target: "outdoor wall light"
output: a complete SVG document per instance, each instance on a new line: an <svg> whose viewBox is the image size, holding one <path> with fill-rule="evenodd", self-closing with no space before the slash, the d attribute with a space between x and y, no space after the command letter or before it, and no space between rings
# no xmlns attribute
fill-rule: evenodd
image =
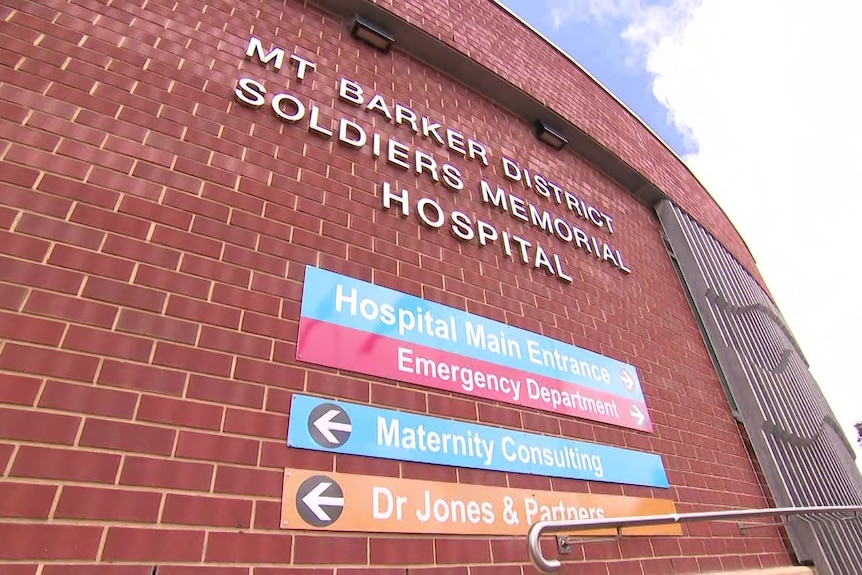
<svg viewBox="0 0 862 575"><path fill-rule="evenodd" d="M350 32L351 36L363 41L384 53L388 53L395 41L391 33L379 26L357 15L354 19L351 25Z"/></svg>
<svg viewBox="0 0 862 575"><path fill-rule="evenodd" d="M541 141L558 151L560 150L568 144L568 140L555 130L540 120L535 122L535 136Z"/></svg>

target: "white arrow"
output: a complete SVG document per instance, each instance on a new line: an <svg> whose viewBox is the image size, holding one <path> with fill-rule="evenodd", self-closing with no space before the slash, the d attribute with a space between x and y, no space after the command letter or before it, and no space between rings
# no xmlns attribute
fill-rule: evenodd
<svg viewBox="0 0 862 575"><path fill-rule="evenodd" d="M333 418L342 413L336 409L331 409L312 423L317 428L327 441L334 444L341 443L331 431L343 431L350 432L352 428L351 424L347 423L332 422Z"/></svg>
<svg viewBox="0 0 862 575"><path fill-rule="evenodd" d="M344 497L326 497L321 495L333 484L330 482L321 482L307 494L301 500L317 518L322 521L332 521L331 517L322 509L322 506L335 506L344 507Z"/></svg>
<svg viewBox="0 0 862 575"><path fill-rule="evenodd" d="M625 370L621 370L620 374L621 380L624 385L629 391L633 391L635 385L635 381L633 377Z"/></svg>
<svg viewBox="0 0 862 575"><path fill-rule="evenodd" d="M645 417L644 413L639 409L637 405L632 405L630 413L636 419L639 426L643 424Z"/></svg>

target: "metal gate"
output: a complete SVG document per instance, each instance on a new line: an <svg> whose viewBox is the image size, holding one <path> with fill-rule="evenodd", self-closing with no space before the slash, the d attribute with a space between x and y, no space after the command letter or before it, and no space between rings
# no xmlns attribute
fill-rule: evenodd
<svg viewBox="0 0 862 575"><path fill-rule="evenodd" d="M701 326L702 332L735 413L744 425L777 507L854 506L862 505L862 479L855 464L853 451L808 369L808 364L775 304L757 282L709 232L668 199L656 203L656 211L665 233L667 245ZM834 521L796 518L788 522L787 530L798 560L803 563L813 563L820 575L853 575L862 573L862 520ZM829 297L829 294L811 294L815 297Z"/></svg>

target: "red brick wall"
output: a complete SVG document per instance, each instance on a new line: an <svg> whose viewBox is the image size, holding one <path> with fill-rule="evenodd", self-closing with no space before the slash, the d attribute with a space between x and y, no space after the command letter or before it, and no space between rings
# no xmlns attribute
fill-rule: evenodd
<svg viewBox="0 0 862 575"><path fill-rule="evenodd" d="M520 573L527 561L525 539L307 533L278 530L282 469L294 467L479 484L673 498L681 511L768 504L663 246L654 214L581 159L550 151L531 137L530 128L484 99L396 50L386 56L348 37L341 23L297 1L21 0L0 5L0 518L0 574L153 574L202 574L359 573ZM637 366L656 430L645 434L302 364L294 359L304 265L311 264L489 317L614 357ZM232 94L239 77L251 77L318 103L328 118L350 115L364 126L445 157L444 150L335 98L343 75L487 143L494 158L505 154L547 174L614 216L617 232L609 239L622 250L634 272L628 276L578 251L565 252L571 285L504 258L496 247L481 248L380 209L380 182L387 181L535 240L551 241L482 204L477 185L481 176L503 183L496 164L488 168L452 155L469 184L459 195L382 161L280 121L271 112L240 107ZM668 490L478 471L291 450L284 445L290 398L294 390L661 453L672 487ZM733 246L741 245L713 203L629 117L573 70L568 89L551 92L549 82L526 82L523 61L550 77L557 55L490 2L466 1L430 15L425 2L399 3L393 10L470 53L572 118L651 177ZM683 538L636 539L576 546L572 557L586 561L585 573L678 573L789 563L779 533L764 529L742 538L732 524L686 526ZM251 33L317 63L317 70L301 83L243 57Z"/></svg>

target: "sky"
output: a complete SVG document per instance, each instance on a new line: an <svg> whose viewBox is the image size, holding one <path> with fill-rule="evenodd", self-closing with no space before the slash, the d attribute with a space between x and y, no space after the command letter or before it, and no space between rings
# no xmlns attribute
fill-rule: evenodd
<svg viewBox="0 0 862 575"><path fill-rule="evenodd" d="M856 59L862 52L858 23L862 20L862 1L841 0L501 0L512 10L583 66L652 128L686 163L729 216L749 246L769 289L810 365L810 369L857 452L857 463L862 469L862 451L858 447L853 423L862 419L862 376L856 375L862 313L858 300L862 241L862 183L855 167L862 162L862 69Z"/></svg>

